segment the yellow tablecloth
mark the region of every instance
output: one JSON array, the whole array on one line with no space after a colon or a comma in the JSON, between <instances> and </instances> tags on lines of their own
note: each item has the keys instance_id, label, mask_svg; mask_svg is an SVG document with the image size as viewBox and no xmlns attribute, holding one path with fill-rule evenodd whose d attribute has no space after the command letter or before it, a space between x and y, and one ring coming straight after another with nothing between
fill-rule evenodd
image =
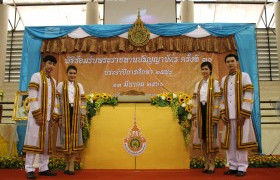
<instances>
[{"instance_id":1,"label":"yellow tablecloth","mask_svg":"<svg viewBox=\"0 0 280 180\"><path fill-rule=\"evenodd\" d=\"M177 119L174 115L170 107L157 107L153 106L148 103L120 103L117 107L105 106L101 107L100 113L93 117L92 122L90 138L86 148L82 155L83 168L88 169L189 169L189 150L185 143L184 138ZM147 147L143 154L135 157L127 153L124 148L124 139L128 136L130 131L133 126L135 106L136 104L136 122L147 142Z\"/></svg>"},{"instance_id":2,"label":"yellow tablecloth","mask_svg":"<svg viewBox=\"0 0 280 180\"><path fill-rule=\"evenodd\" d=\"M18 156L17 149L17 144L18 138L16 126L15 124L0 124L0 156Z\"/></svg>"}]
</instances>

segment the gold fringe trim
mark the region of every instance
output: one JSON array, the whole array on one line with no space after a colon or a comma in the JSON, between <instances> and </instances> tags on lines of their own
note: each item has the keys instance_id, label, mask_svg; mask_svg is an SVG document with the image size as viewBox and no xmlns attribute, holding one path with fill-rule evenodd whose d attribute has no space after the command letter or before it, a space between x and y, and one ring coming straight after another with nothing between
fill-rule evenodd
<instances>
[{"instance_id":1,"label":"gold fringe trim","mask_svg":"<svg viewBox=\"0 0 280 180\"><path fill-rule=\"evenodd\" d=\"M193 144L193 149L201 149L201 144Z\"/></svg>"},{"instance_id":2,"label":"gold fringe trim","mask_svg":"<svg viewBox=\"0 0 280 180\"><path fill-rule=\"evenodd\" d=\"M142 47L135 47L131 45L127 39L119 37L103 38L88 37L79 39L75 39L68 37L64 37L53 39L48 39L44 40L40 49L41 53L70 53L74 52L91 53L97 54L127 52L155 52L160 50L176 52L184 53L188 52L199 51L221 53L231 52L237 49L235 41L233 36L222 37L218 37L210 36L202 38L193 38L185 36L181 36L165 37L161 36L150 40L148 44Z\"/></svg>"},{"instance_id":3,"label":"gold fringe trim","mask_svg":"<svg viewBox=\"0 0 280 180\"><path fill-rule=\"evenodd\" d=\"M217 123L219 122L220 118L216 117L212 117L212 122Z\"/></svg>"},{"instance_id":4,"label":"gold fringe trim","mask_svg":"<svg viewBox=\"0 0 280 180\"><path fill-rule=\"evenodd\" d=\"M81 94L81 100L86 100L85 94Z\"/></svg>"},{"instance_id":5,"label":"gold fringe trim","mask_svg":"<svg viewBox=\"0 0 280 180\"><path fill-rule=\"evenodd\" d=\"M59 118L59 114L55 113L53 113L52 116L55 120L58 120Z\"/></svg>"},{"instance_id":6,"label":"gold fringe trim","mask_svg":"<svg viewBox=\"0 0 280 180\"><path fill-rule=\"evenodd\" d=\"M43 151L41 149L36 146L32 146L24 145L23 150L23 152L30 152L39 153L43 153Z\"/></svg>"},{"instance_id":7,"label":"gold fringe trim","mask_svg":"<svg viewBox=\"0 0 280 180\"><path fill-rule=\"evenodd\" d=\"M37 109L37 110L32 111L32 114L34 118L40 116L42 114L41 109Z\"/></svg>"},{"instance_id":8,"label":"gold fringe trim","mask_svg":"<svg viewBox=\"0 0 280 180\"><path fill-rule=\"evenodd\" d=\"M196 117L196 114L192 114L193 119L197 118Z\"/></svg>"},{"instance_id":9,"label":"gold fringe trim","mask_svg":"<svg viewBox=\"0 0 280 180\"><path fill-rule=\"evenodd\" d=\"M39 84L34 82L30 82L28 87L30 88L28 89L34 89L38 91L39 89Z\"/></svg>"},{"instance_id":10,"label":"gold fringe trim","mask_svg":"<svg viewBox=\"0 0 280 180\"><path fill-rule=\"evenodd\" d=\"M221 98L222 94L221 92L215 92L214 95L214 97L219 98Z\"/></svg>"},{"instance_id":11,"label":"gold fringe trim","mask_svg":"<svg viewBox=\"0 0 280 180\"><path fill-rule=\"evenodd\" d=\"M85 123L86 119L86 115L81 115L81 121L84 121Z\"/></svg>"},{"instance_id":12,"label":"gold fringe trim","mask_svg":"<svg viewBox=\"0 0 280 180\"><path fill-rule=\"evenodd\" d=\"M254 101L250 99L243 99L243 102L253 103Z\"/></svg>"},{"instance_id":13,"label":"gold fringe trim","mask_svg":"<svg viewBox=\"0 0 280 180\"><path fill-rule=\"evenodd\" d=\"M250 85L247 85L243 87L243 91L253 91L254 89L253 85L252 84L248 84Z\"/></svg>"},{"instance_id":14,"label":"gold fringe trim","mask_svg":"<svg viewBox=\"0 0 280 180\"><path fill-rule=\"evenodd\" d=\"M247 111L242 109L240 112L240 115L244 117L245 118L250 118L251 114L250 110L248 113Z\"/></svg>"},{"instance_id":15,"label":"gold fringe trim","mask_svg":"<svg viewBox=\"0 0 280 180\"><path fill-rule=\"evenodd\" d=\"M61 94L58 92L56 92L56 97L59 98L60 98Z\"/></svg>"},{"instance_id":16,"label":"gold fringe trim","mask_svg":"<svg viewBox=\"0 0 280 180\"><path fill-rule=\"evenodd\" d=\"M39 99L35 98L29 98L30 103L32 101L37 101Z\"/></svg>"}]
</instances>

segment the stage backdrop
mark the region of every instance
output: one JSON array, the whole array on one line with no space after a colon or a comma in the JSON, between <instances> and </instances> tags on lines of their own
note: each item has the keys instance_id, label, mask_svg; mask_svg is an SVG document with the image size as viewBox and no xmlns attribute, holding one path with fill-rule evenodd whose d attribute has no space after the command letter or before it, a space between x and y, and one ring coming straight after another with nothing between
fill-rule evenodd
<instances>
[{"instance_id":1,"label":"stage backdrop","mask_svg":"<svg viewBox=\"0 0 280 180\"><path fill-rule=\"evenodd\" d=\"M102 90L98 88L108 89L107 93L113 94L132 89L143 91L147 93L156 93L168 91L185 91L191 94L196 78L200 74L199 69L200 63L204 60L211 60L214 64L214 77L220 80L224 69L221 63L225 54L216 54L215 49L209 52L207 49L199 48L201 44L189 44L188 41L181 42L184 50L176 51L173 46L166 49L173 51L168 53L162 49L162 52L156 52L162 47L157 47L156 51L146 48L144 51L131 48L126 49L121 53L112 51L112 54L106 52L108 44L101 41L102 48L85 50L77 51L76 44L73 51L67 52L68 44L62 44L65 49L60 49L60 55L56 55L59 60L58 66L66 66L69 62L77 65L80 73L80 69L84 68L91 73L85 75L79 74L80 80L86 87L87 92ZM253 82L255 95L254 98L254 107L252 117L256 132L260 152L262 151L261 146L261 130L260 119L259 96L258 74L256 54L255 24L235 24L223 23L205 24L183 23L179 24L171 23L165 23L163 24L144 24L151 32L151 39L155 39L159 37L165 37L186 36L199 39L209 36L220 37L233 36L240 61L240 66L241 70L249 74ZM97 25L75 26L35 27L26 27L24 34L20 87L20 91L26 91L32 74L40 70L41 56L40 47L43 53L55 53L44 48L49 46L42 46L43 40L56 38L62 39L67 35L72 38L84 38L90 36L96 38L109 38L116 37L127 38L127 32L133 25ZM144 56L159 60L160 64L145 62L140 63L136 60ZM199 54L199 60L194 63L184 61L189 58L194 59ZM58 71L55 76L60 80L65 79L59 75ZM82 63L86 60L91 59L90 63ZM131 73L130 78L128 80L126 73ZM201 43L206 43L203 47L207 47L207 40ZM87 77L88 80L82 80L82 77ZM145 76L135 75L138 73L142 74ZM80 54L84 51L89 54ZM95 72L101 73L98 77ZM53 43L55 47L60 44ZM102 81L106 78L106 84ZM191 51L184 51L189 48ZM169 76L175 78L165 78ZM139 85L142 87L133 87ZM89 68L96 66L94 69ZM177 70L180 66L181 70ZM63 52L68 54L63 55ZM100 53L101 50L105 51ZM170 62L171 59L175 60ZM106 63L101 62L106 61Z\"/></svg>"}]
</instances>

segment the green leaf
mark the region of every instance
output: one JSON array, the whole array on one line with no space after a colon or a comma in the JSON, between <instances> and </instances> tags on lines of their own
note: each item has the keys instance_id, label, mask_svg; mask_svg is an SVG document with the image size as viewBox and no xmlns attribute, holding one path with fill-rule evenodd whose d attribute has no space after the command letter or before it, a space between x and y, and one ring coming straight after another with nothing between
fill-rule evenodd
<instances>
[{"instance_id":1,"label":"green leaf","mask_svg":"<svg viewBox=\"0 0 280 180\"><path fill-rule=\"evenodd\" d=\"M170 104L166 101L164 101L162 100L158 102L158 105L161 107L165 107L169 105Z\"/></svg>"},{"instance_id":2,"label":"green leaf","mask_svg":"<svg viewBox=\"0 0 280 180\"><path fill-rule=\"evenodd\" d=\"M179 106L178 109L178 115L184 115L185 111L185 109L183 107Z\"/></svg>"}]
</instances>

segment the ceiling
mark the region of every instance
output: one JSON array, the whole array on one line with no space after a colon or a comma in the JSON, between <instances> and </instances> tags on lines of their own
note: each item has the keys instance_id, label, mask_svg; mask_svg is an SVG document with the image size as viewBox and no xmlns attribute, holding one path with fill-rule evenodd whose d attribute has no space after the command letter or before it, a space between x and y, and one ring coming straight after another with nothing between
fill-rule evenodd
<instances>
[{"instance_id":1,"label":"ceiling","mask_svg":"<svg viewBox=\"0 0 280 180\"><path fill-rule=\"evenodd\" d=\"M16 29L24 29L24 26L43 26L66 25L84 25L86 22L86 3L92 0L3 0L3 3L9 5L9 15L10 25L9 29L16 27ZM258 28L263 28L267 26L274 28L275 24L273 15L274 11L274 3L278 0L266 0L268 1L260 0L194 0L194 23L201 23L226 22L235 23L256 23ZM99 12L101 21L100 24L103 24L104 0L98 0L99 4ZM177 0L177 17L179 17L180 8L179 4L181 0ZM15 18L15 5L18 10ZM266 3L266 17L264 9ZM118 0L122 2L127 0Z\"/></svg>"}]
</instances>

